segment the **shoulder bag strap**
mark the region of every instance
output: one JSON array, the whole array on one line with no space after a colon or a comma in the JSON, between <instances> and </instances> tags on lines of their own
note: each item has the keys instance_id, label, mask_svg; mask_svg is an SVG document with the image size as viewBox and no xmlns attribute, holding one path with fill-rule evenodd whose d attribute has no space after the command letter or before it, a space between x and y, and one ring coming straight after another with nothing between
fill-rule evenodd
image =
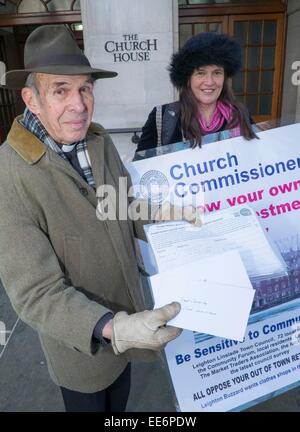
<instances>
[{"instance_id":1,"label":"shoulder bag strap","mask_svg":"<svg viewBox=\"0 0 300 432\"><path fill-rule=\"evenodd\" d=\"M158 105L157 107L156 105L156 119L157 137L158 135L157 143L157 147L161 147L162 143L162 105Z\"/></svg>"}]
</instances>

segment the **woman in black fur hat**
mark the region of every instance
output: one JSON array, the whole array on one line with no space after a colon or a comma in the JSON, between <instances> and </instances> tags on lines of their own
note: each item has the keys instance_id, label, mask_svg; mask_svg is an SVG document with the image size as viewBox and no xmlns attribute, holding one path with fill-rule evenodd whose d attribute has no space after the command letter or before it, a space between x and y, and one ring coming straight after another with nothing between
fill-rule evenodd
<instances>
[{"instance_id":1,"label":"woman in black fur hat","mask_svg":"<svg viewBox=\"0 0 300 432\"><path fill-rule=\"evenodd\" d=\"M233 93L229 80L241 68L241 47L234 39L222 34L208 33L201 33L191 37L178 52L173 55L169 67L170 77L173 84L179 91L180 101L155 107L149 115L148 119L143 128L137 151L187 140L191 140L193 147L201 146L202 142L210 142L241 135L248 140L257 137L252 128L248 112L244 105L237 100Z\"/></svg>"}]
</instances>

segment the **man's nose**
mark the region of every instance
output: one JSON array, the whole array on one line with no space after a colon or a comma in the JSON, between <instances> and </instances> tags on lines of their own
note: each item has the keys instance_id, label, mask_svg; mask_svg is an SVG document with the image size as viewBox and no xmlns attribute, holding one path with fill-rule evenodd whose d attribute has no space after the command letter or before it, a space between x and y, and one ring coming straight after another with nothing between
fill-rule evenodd
<instances>
[{"instance_id":1,"label":"man's nose","mask_svg":"<svg viewBox=\"0 0 300 432\"><path fill-rule=\"evenodd\" d=\"M70 107L71 109L76 111L78 112L82 112L86 110L86 106L83 95L79 92L73 92L71 96L71 100L69 101Z\"/></svg>"}]
</instances>

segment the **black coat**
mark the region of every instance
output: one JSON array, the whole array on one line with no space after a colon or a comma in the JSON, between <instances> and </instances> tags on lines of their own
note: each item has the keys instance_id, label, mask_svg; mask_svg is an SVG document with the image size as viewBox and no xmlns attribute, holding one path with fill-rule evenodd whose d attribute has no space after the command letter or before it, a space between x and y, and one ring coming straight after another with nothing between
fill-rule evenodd
<instances>
[{"instance_id":1,"label":"black coat","mask_svg":"<svg viewBox=\"0 0 300 432\"><path fill-rule=\"evenodd\" d=\"M174 103L162 105L162 131L161 144L166 145L183 141L184 140L182 132L181 123L180 106L180 102L174 102ZM137 147L137 152L148 149L157 147L158 143L158 138L156 122L156 112L157 110L155 106L150 113L146 122L142 129L142 134ZM228 122L225 121L219 131L225 130Z\"/></svg>"},{"instance_id":2,"label":"black coat","mask_svg":"<svg viewBox=\"0 0 300 432\"><path fill-rule=\"evenodd\" d=\"M181 129L180 114L180 107L179 103L175 103L169 104L162 105L162 113L163 123L162 134L168 132L168 136L166 139L162 139L162 145L179 142L183 140L183 137ZM158 141L158 137L156 123L156 106L150 113L146 122L142 129L142 134L138 144L137 151L146 150L152 148L157 147ZM168 131L165 130L166 120L168 123Z\"/></svg>"}]
</instances>

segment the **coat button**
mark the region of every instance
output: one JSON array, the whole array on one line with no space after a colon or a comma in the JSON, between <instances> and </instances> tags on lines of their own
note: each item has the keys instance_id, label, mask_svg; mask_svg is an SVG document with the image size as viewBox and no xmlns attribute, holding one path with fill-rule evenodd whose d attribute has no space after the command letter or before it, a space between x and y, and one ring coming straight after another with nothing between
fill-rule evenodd
<instances>
[{"instance_id":1,"label":"coat button","mask_svg":"<svg viewBox=\"0 0 300 432\"><path fill-rule=\"evenodd\" d=\"M82 187L79 188L80 193L84 196L87 196L88 194L88 190L86 188Z\"/></svg>"}]
</instances>

